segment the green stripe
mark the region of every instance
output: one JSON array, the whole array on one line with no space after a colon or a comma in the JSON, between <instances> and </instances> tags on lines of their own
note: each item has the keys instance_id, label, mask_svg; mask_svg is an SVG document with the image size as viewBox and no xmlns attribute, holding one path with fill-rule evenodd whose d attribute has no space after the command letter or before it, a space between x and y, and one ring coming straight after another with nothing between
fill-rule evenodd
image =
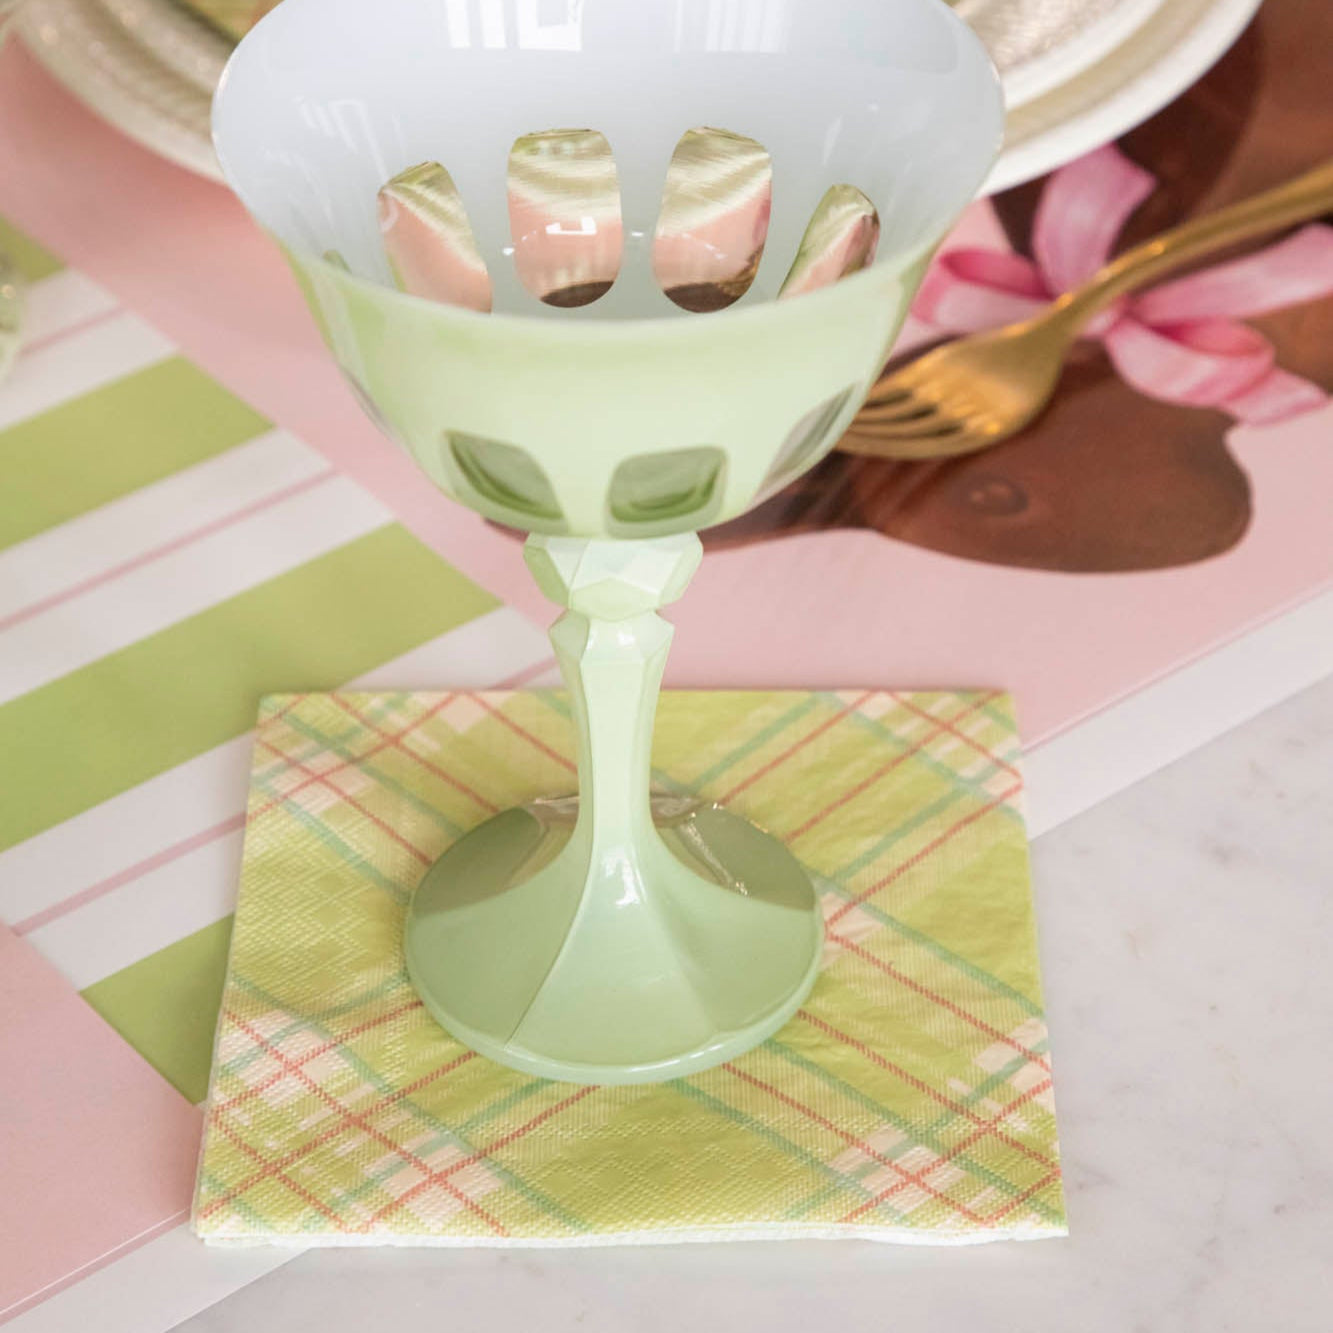
<instances>
[{"instance_id":1,"label":"green stripe","mask_svg":"<svg viewBox=\"0 0 1333 1333\"><path fill-rule=\"evenodd\" d=\"M312 744L299 750L289 747L277 755L256 755L253 762L252 781L268 781L289 767L292 761L306 763L318 757L326 747L336 747L342 757L350 753L348 747L365 733L367 725L374 726L392 722L397 724L397 711L404 696L400 691L375 696L362 705L361 712L365 720L348 718L345 728L334 735L325 735L307 724L301 724L305 734L314 738ZM260 723L278 711L289 701L290 696L271 695L261 708ZM295 723L300 711L293 709L286 716Z\"/></svg>"},{"instance_id":2,"label":"green stripe","mask_svg":"<svg viewBox=\"0 0 1333 1333\"><path fill-rule=\"evenodd\" d=\"M787 1138L769 1125L734 1106L705 1092L688 1078L671 1081L670 1086L681 1095L705 1106L725 1119L746 1129L757 1138L826 1179L831 1190L846 1192L865 1198L872 1197L871 1192L862 1182L841 1172L809 1150Z\"/></svg>"},{"instance_id":3,"label":"green stripe","mask_svg":"<svg viewBox=\"0 0 1333 1333\"><path fill-rule=\"evenodd\" d=\"M694 779L691 785L701 791L743 759L747 757L824 701L824 696L811 694L767 725L741 745L728 753L714 765Z\"/></svg>"},{"instance_id":4,"label":"green stripe","mask_svg":"<svg viewBox=\"0 0 1333 1333\"><path fill-rule=\"evenodd\" d=\"M281 804L282 812L301 825L349 866L386 893L398 904L406 904L412 891L386 875L348 843L329 825L294 801L286 801L271 785L255 782L254 787L270 800Z\"/></svg>"},{"instance_id":5,"label":"green stripe","mask_svg":"<svg viewBox=\"0 0 1333 1333\"><path fill-rule=\"evenodd\" d=\"M773 1050L786 1060L866 1108L908 1136L906 1147L923 1144L941 1157L950 1153L950 1149L933 1127L900 1116L878 1101L830 1071L808 1059L774 1037L765 1044L765 1049ZM951 1154L951 1160L970 1174L1012 1198L1022 1192L1023 1187L1009 1180L979 1161L969 1152ZM1052 1220L1063 1221L1063 1215L1034 1196L1028 1203ZM822 1196L816 1196L807 1202L811 1208L822 1202Z\"/></svg>"},{"instance_id":6,"label":"green stripe","mask_svg":"<svg viewBox=\"0 0 1333 1333\"><path fill-rule=\"evenodd\" d=\"M1016 1053L1012 1060L995 1073L985 1079L968 1094L956 1097L958 1104L970 1109L991 1096L993 1092L1005 1088L1011 1078L1030 1062L1028 1058ZM947 1109L929 1127L932 1131L941 1128L952 1120L955 1113ZM1044 1054L1047 1047L1046 1042L1033 1049L1035 1054ZM1025 1105L1016 1108L1021 1114ZM1008 1091L1015 1091L1011 1086Z\"/></svg>"},{"instance_id":7,"label":"green stripe","mask_svg":"<svg viewBox=\"0 0 1333 1333\"><path fill-rule=\"evenodd\" d=\"M424 798L375 764L370 760L358 758L358 751L340 742L337 738L326 736L294 713L289 713L285 719L294 731L317 743L318 752L332 752L342 760L354 762L359 771L374 780L379 786L393 794L434 823L454 840L461 838L467 831ZM292 805L285 800L280 793L269 790L268 794L277 799L294 812ZM319 829L323 827L322 821L315 820L314 828ZM358 735L364 729L358 728Z\"/></svg>"},{"instance_id":8,"label":"green stripe","mask_svg":"<svg viewBox=\"0 0 1333 1333\"><path fill-rule=\"evenodd\" d=\"M911 941L992 991L1012 1001L1032 1016L1043 1017L1043 1009L1030 998L961 955L956 953L937 940L906 924L866 899L857 903L856 910L868 915L901 936ZM829 885L839 897L849 902L853 896L836 883L829 881Z\"/></svg>"},{"instance_id":9,"label":"green stripe","mask_svg":"<svg viewBox=\"0 0 1333 1333\"><path fill-rule=\"evenodd\" d=\"M232 920L229 916L94 984L82 992L83 998L146 1059L191 1102L201 1103L207 1095L213 1041L225 976Z\"/></svg>"},{"instance_id":10,"label":"green stripe","mask_svg":"<svg viewBox=\"0 0 1333 1333\"><path fill-rule=\"evenodd\" d=\"M548 1080L535 1077L532 1081L491 1101L472 1114L458 1126L456 1131L460 1136L469 1134L476 1130L488 1128L497 1118L532 1098L550 1085Z\"/></svg>"},{"instance_id":11,"label":"green stripe","mask_svg":"<svg viewBox=\"0 0 1333 1333\"><path fill-rule=\"evenodd\" d=\"M911 755L913 763L933 773L952 785L966 791L984 803L989 803L995 798L986 785L1000 769L998 758L990 758L986 768L971 777L965 776L947 762L936 759L923 747ZM893 743L902 753L911 751L911 744L899 735L881 718L871 718L858 713L853 715L853 724ZM1022 814L1005 803L994 808L1017 823L1022 823ZM1008 756L999 756L1007 763L1017 763L1022 755L1016 739L1011 737L1014 752ZM948 734L942 730L934 739L944 739ZM977 751L976 758L985 757Z\"/></svg>"},{"instance_id":12,"label":"green stripe","mask_svg":"<svg viewBox=\"0 0 1333 1333\"><path fill-rule=\"evenodd\" d=\"M217 454L265 431L270 423L186 361L174 356L23 421L0 433L0 549Z\"/></svg>"},{"instance_id":13,"label":"green stripe","mask_svg":"<svg viewBox=\"0 0 1333 1333\"><path fill-rule=\"evenodd\" d=\"M836 881L839 887L847 883L855 875L885 855L894 845L921 827L932 824L938 816L958 801L965 794L960 788L954 788L928 805L917 810L911 817L900 822L851 861L829 873L828 877Z\"/></svg>"},{"instance_id":14,"label":"green stripe","mask_svg":"<svg viewBox=\"0 0 1333 1333\"><path fill-rule=\"evenodd\" d=\"M401 983L398 976L394 975L359 993L353 1000L344 1002L306 1016L293 1017L289 1022L269 1035L267 1039L271 1046L280 1047L298 1033L311 1030L312 1026L323 1024L327 1029L327 1020L349 1014L383 998L386 994L397 989ZM219 1064L219 1072L237 1077L254 1062L267 1058L265 1047L257 1042L248 1046L230 1060ZM247 985L242 977L231 978L233 983L243 988ZM280 1004L275 1001L275 1007L286 1008Z\"/></svg>"},{"instance_id":15,"label":"green stripe","mask_svg":"<svg viewBox=\"0 0 1333 1333\"><path fill-rule=\"evenodd\" d=\"M445 1147L459 1147L466 1156L476 1156L486 1167L535 1208L557 1221L569 1231L583 1234L590 1230L589 1224L563 1204L502 1163L481 1153L475 1143L464 1137L465 1127L453 1128L431 1115L409 1098L401 1098L398 1103L416 1115L417 1119L435 1130L430 1140L413 1148L415 1155L424 1160ZM360 1199L375 1185L380 1184L400 1169L401 1163L396 1160L389 1167L347 1193L347 1199ZM505 1097L494 1105L496 1114L505 1107L551 1086L548 1080L539 1079L522 1091L524 1096ZM478 1122L479 1117L473 1117L472 1123Z\"/></svg>"},{"instance_id":16,"label":"green stripe","mask_svg":"<svg viewBox=\"0 0 1333 1333\"><path fill-rule=\"evenodd\" d=\"M228 1208L244 1215L257 1232L264 1235L272 1235L272 1228L268 1221L261 1213L246 1202L243 1196L229 1197ZM230 1194L230 1190L222 1181L207 1172L201 1170L198 1184L199 1198L206 1199ZM308 1225L305 1230L314 1230L313 1226Z\"/></svg>"},{"instance_id":17,"label":"green stripe","mask_svg":"<svg viewBox=\"0 0 1333 1333\"><path fill-rule=\"evenodd\" d=\"M14 700L0 710L0 754L14 780L0 808L0 851L250 729L262 694L285 691L331 689L495 607L496 601L394 523Z\"/></svg>"},{"instance_id":18,"label":"green stripe","mask_svg":"<svg viewBox=\"0 0 1333 1333\"><path fill-rule=\"evenodd\" d=\"M65 266L62 261L4 219L0 217L0 250L11 262L23 278L30 282L35 282L61 271Z\"/></svg>"}]
</instances>

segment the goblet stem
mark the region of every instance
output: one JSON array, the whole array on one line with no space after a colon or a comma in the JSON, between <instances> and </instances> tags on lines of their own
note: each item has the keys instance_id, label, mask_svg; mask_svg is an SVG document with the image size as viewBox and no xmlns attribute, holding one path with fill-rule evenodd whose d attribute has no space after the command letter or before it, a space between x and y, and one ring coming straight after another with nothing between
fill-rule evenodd
<instances>
[{"instance_id":1,"label":"goblet stem","mask_svg":"<svg viewBox=\"0 0 1333 1333\"><path fill-rule=\"evenodd\" d=\"M571 698L578 738L579 810L573 840L602 882L629 890L642 880L644 848L659 846L650 803L651 740L658 695L674 629L655 612L680 595L698 566L703 551L697 535L690 533L645 542L530 536L524 553L543 593L567 609L549 632Z\"/></svg>"}]
</instances>

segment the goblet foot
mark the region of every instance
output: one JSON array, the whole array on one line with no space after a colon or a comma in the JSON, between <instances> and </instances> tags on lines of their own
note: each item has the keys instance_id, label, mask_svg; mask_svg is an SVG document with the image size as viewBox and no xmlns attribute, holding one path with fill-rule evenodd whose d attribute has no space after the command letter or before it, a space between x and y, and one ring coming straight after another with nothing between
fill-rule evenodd
<instances>
[{"instance_id":1,"label":"goblet foot","mask_svg":"<svg viewBox=\"0 0 1333 1333\"><path fill-rule=\"evenodd\" d=\"M427 872L409 908L405 937L408 972L431 1015L459 1041L500 1064L545 1077L587 1084L662 1082L736 1058L780 1028L807 997L818 969L824 930L813 885L782 843L717 805L657 795L652 800L653 826L634 845L596 854L576 832L578 798L541 801L497 815L461 839Z\"/></svg>"}]
</instances>

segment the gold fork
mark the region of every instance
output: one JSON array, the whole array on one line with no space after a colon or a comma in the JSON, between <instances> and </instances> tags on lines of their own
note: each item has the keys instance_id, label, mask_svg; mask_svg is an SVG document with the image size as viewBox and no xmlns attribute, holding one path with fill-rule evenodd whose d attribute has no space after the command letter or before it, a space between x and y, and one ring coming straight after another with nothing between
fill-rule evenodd
<instances>
[{"instance_id":1,"label":"gold fork","mask_svg":"<svg viewBox=\"0 0 1333 1333\"><path fill-rule=\"evenodd\" d=\"M1070 347L1089 322L1120 297L1157 281L1179 267L1234 244L1311 219L1333 209L1333 164L1333 160L1280 186L1169 230L1108 262L1087 284L1061 297L1035 317L1000 330L971 336L935 349L878 381L839 448L845 452L899 459L935 459L977 451L1012 436L1044 410L1054 392Z\"/></svg>"}]
</instances>

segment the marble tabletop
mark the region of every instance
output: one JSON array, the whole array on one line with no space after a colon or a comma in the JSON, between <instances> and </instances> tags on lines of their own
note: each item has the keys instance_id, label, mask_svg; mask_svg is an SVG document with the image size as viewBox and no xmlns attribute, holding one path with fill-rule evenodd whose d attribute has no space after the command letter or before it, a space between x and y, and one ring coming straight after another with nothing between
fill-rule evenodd
<instances>
[{"instance_id":1,"label":"marble tabletop","mask_svg":"<svg viewBox=\"0 0 1333 1333\"><path fill-rule=\"evenodd\" d=\"M1323 957L1333 930L1333 682L1330 678L1034 842L1035 872L1071 1228L1068 1240L949 1249L903 1248L852 1242L705 1245L553 1251L324 1250L308 1252L179 1326L183 1333L262 1333L537 1329L549 1333L654 1333L658 1330L964 1329L1003 1333L1325 1333L1333 1324L1328 1292L1333 1263L1333 1087L1324 1062L1333 1045L1333 976Z\"/></svg>"}]
</instances>

